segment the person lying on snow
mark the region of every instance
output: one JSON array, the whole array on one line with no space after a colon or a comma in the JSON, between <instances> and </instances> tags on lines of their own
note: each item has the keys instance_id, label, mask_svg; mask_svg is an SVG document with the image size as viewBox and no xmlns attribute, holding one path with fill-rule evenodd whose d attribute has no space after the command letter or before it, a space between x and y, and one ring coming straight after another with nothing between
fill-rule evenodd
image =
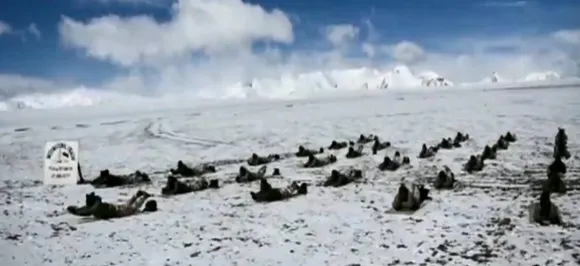
<instances>
[{"instance_id":1,"label":"person lying on snow","mask_svg":"<svg viewBox=\"0 0 580 266\"><path fill-rule=\"evenodd\" d=\"M498 150L507 150L509 147L509 143L502 134L497 141L495 145L496 146Z\"/></svg>"},{"instance_id":2,"label":"person lying on snow","mask_svg":"<svg viewBox=\"0 0 580 266\"><path fill-rule=\"evenodd\" d=\"M377 136L374 137L374 142L372 148L372 154L375 155L376 155L378 151L383 150L387 148L391 147L391 143L387 141L388 142L380 142L379 137Z\"/></svg>"},{"instance_id":3,"label":"person lying on snow","mask_svg":"<svg viewBox=\"0 0 580 266\"><path fill-rule=\"evenodd\" d=\"M469 138L469 134L464 134L460 132L457 132L457 133L454 139L454 142L461 143L467 141Z\"/></svg>"},{"instance_id":4,"label":"person lying on snow","mask_svg":"<svg viewBox=\"0 0 580 266\"><path fill-rule=\"evenodd\" d=\"M455 179L454 174L448 166L444 166L444 169L440 171L435 181L434 186L435 189L452 189L455 183Z\"/></svg>"},{"instance_id":5,"label":"person lying on snow","mask_svg":"<svg viewBox=\"0 0 580 266\"><path fill-rule=\"evenodd\" d=\"M493 145L491 148L489 145L486 145L481 155L482 160L484 161L490 159L495 160L497 157L497 145Z\"/></svg>"},{"instance_id":6,"label":"person lying on snow","mask_svg":"<svg viewBox=\"0 0 580 266\"><path fill-rule=\"evenodd\" d=\"M246 167L242 166L239 168L239 172L235 179L236 183L243 183L252 182L258 180L262 178L269 178L265 175L267 167L267 166L263 165L265 166L260 167L257 172L253 172L247 169ZM274 168L272 173L270 177L280 177L281 175L280 171L278 168Z\"/></svg>"},{"instance_id":7,"label":"person lying on snow","mask_svg":"<svg viewBox=\"0 0 580 266\"><path fill-rule=\"evenodd\" d=\"M393 171L398 170L401 166L406 165L410 165L410 158L406 156L401 160L401 156L399 151L396 151L392 160L389 156L385 156L382 163L378 166L379 170L383 171L387 170L389 171Z\"/></svg>"},{"instance_id":8,"label":"person lying on snow","mask_svg":"<svg viewBox=\"0 0 580 266\"><path fill-rule=\"evenodd\" d=\"M563 158L568 159L572 156L571 155L567 147L568 136L565 132L565 129L561 128L558 128L558 132L555 138L553 156L556 159Z\"/></svg>"},{"instance_id":9,"label":"person lying on snow","mask_svg":"<svg viewBox=\"0 0 580 266\"><path fill-rule=\"evenodd\" d=\"M356 150L351 146L350 148L349 146L347 153L345 157L350 159L357 158L363 156L363 152L362 152L364 147L361 145L359 145Z\"/></svg>"},{"instance_id":10,"label":"person lying on snow","mask_svg":"<svg viewBox=\"0 0 580 266\"><path fill-rule=\"evenodd\" d=\"M453 140L450 138L445 139L444 137L438 145L438 148L445 149L450 149L457 148L461 147L461 143L457 141L451 141Z\"/></svg>"},{"instance_id":11,"label":"person lying on snow","mask_svg":"<svg viewBox=\"0 0 580 266\"><path fill-rule=\"evenodd\" d=\"M97 188L114 187L126 185L134 185L139 184L150 183L151 181L150 177L146 174L139 171L136 171L135 173L127 175L117 175L111 174L109 170L107 169L101 171L99 176L91 181L86 181L81 179L84 183L88 183L92 185Z\"/></svg>"},{"instance_id":12,"label":"person lying on snow","mask_svg":"<svg viewBox=\"0 0 580 266\"><path fill-rule=\"evenodd\" d=\"M432 198L428 196L429 190L422 185L412 184L411 190L408 189L405 184L401 184L395 197L392 203L392 208L397 211L414 211L418 210L423 202Z\"/></svg>"},{"instance_id":13,"label":"person lying on snow","mask_svg":"<svg viewBox=\"0 0 580 266\"><path fill-rule=\"evenodd\" d=\"M508 142L515 142L517 140L516 135L512 133L509 130L505 135L504 139Z\"/></svg>"},{"instance_id":14,"label":"person lying on snow","mask_svg":"<svg viewBox=\"0 0 580 266\"><path fill-rule=\"evenodd\" d=\"M151 195L146 192L140 190L124 204L116 204L103 202L100 196L97 195L93 192L89 194L86 194L85 206L79 207L72 205L67 207L67 211L72 214L78 216L93 216L98 219L106 219L126 217L143 212L153 212L157 211L157 203L154 199L149 201L145 204L145 208L141 211L141 207Z\"/></svg>"},{"instance_id":15,"label":"person lying on snow","mask_svg":"<svg viewBox=\"0 0 580 266\"><path fill-rule=\"evenodd\" d=\"M370 135L366 136L363 134L362 133L359 137L359 139L357 141L358 144L366 144L374 141L374 135L372 134L368 134Z\"/></svg>"},{"instance_id":16,"label":"person lying on snow","mask_svg":"<svg viewBox=\"0 0 580 266\"><path fill-rule=\"evenodd\" d=\"M180 159L177 163L177 168L173 169L174 168L170 169L171 174L176 175L180 175L184 177L189 177L200 176L207 173L215 173L216 171L216 167L212 165L202 165L195 167L190 167L183 163Z\"/></svg>"},{"instance_id":17,"label":"person lying on snow","mask_svg":"<svg viewBox=\"0 0 580 266\"><path fill-rule=\"evenodd\" d=\"M163 187L161 191L162 195L176 195L189 193L199 191L205 190L209 188L217 189L219 186L218 179L212 179L208 182L207 178L201 177L191 180L178 180L174 175L169 175L167 178L167 182L165 187Z\"/></svg>"},{"instance_id":18,"label":"person lying on snow","mask_svg":"<svg viewBox=\"0 0 580 266\"><path fill-rule=\"evenodd\" d=\"M423 159L435 156L436 152L437 154L438 148L433 146L432 146L428 148L427 147L425 143L422 146L420 153L418 157L419 158Z\"/></svg>"},{"instance_id":19,"label":"person lying on snow","mask_svg":"<svg viewBox=\"0 0 580 266\"><path fill-rule=\"evenodd\" d=\"M327 187L330 186L335 187L339 187L344 186L353 182L356 180L362 179L362 170L356 169L350 169L344 173L342 173L336 170L331 170L331 175L327 178L323 184L323 186Z\"/></svg>"},{"instance_id":20,"label":"person lying on snow","mask_svg":"<svg viewBox=\"0 0 580 266\"><path fill-rule=\"evenodd\" d=\"M257 202L269 202L278 201L291 198L299 195L303 195L307 194L307 184L303 183L300 185L295 181L285 188L274 188L266 181L268 180L261 178L260 190L257 192L250 192L252 199Z\"/></svg>"},{"instance_id":21,"label":"person lying on snow","mask_svg":"<svg viewBox=\"0 0 580 266\"><path fill-rule=\"evenodd\" d=\"M265 157L258 156L256 153L253 153L251 157L247 160L248 165L252 166L256 166L270 163L271 162L277 161L281 159L280 155L276 154L271 154Z\"/></svg>"},{"instance_id":22,"label":"person lying on snow","mask_svg":"<svg viewBox=\"0 0 580 266\"><path fill-rule=\"evenodd\" d=\"M307 162L304 165L305 168L312 168L323 167L330 164L335 163L337 160L336 156L335 156L331 154L322 158L318 158L314 155L310 155Z\"/></svg>"},{"instance_id":23,"label":"person lying on snow","mask_svg":"<svg viewBox=\"0 0 580 266\"><path fill-rule=\"evenodd\" d=\"M551 202L550 197L550 192L545 191L541 194L539 202L531 204L529 208L529 216L530 222L539 224L544 226L551 225L562 225L562 219L559 210L557 206Z\"/></svg>"},{"instance_id":24,"label":"person lying on snow","mask_svg":"<svg viewBox=\"0 0 580 266\"><path fill-rule=\"evenodd\" d=\"M311 154L313 155L320 154L324 152L324 150L322 147L317 150L312 149L308 149L301 145L298 148L298 152L295 153L295 156L298 157L307 157L311 155Z\"/></svg>"},{"instance_id":25,"label":"person lying on snow","mask_svg":"<svg viewBox=\"0 0 580 266\"><path fill-rule=\"evenodd\" d=\"M353 146L354 144L355 143L351 141L347 143L346 141L338 142L340 141L333 140L328 148L330 150L340 150L349 146L349 145Z\"/></svg>"}]
</instances>

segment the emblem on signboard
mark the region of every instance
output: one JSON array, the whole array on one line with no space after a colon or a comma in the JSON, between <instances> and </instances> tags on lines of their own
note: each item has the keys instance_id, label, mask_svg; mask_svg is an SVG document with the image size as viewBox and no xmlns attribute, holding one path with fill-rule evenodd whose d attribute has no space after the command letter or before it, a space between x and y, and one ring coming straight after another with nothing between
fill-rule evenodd
<instances>
[{"instance_id":1,"label":"emblem on signboard","mask_svg":"<svg viewBox=\"0 0 580 266\"><path fill-rule=\"evenodd\" d=\"M48 151L46 155L46 159L50 160L58 164L64 163L68 163L72 161L76 161L76 155L74 149L66 144L61 142L62 143L57 143L51 147Z\"/></svg>"}]
</instances>

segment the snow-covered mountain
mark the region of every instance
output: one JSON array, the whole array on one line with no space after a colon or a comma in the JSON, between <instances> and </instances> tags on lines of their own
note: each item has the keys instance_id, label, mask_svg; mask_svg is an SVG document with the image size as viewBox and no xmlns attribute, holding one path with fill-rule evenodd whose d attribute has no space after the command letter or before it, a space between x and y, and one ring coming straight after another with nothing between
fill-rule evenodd
<instances>
[{"instance_id":1,"label":"snow-covered mountain","mask_svg":"<svg viewBox=\"0 0 580 266\"><path fill-rule=\"evenodd\" d=\"M271 98L304 97L321 92L396 89L417 89L433 87L463 86L467 87L498 83L510 84L514 83L523 84L536 82L552 82L561 79L558 73L551 71L532 73L521 79L515 79L511 80L503 77L498 73L494 72L488 77L478 82L456 84L433 71L426 71L415 74L406 66L398 66L392 69L382 70L364 67L362 68L321 71L297 74L285 74L277 78L255 78L248 81L235 83L220 90L215 88L197 91L195 97L218 99L245 98ZM70 91L51 94L44 94L38 93L14 97L10 99L0 100L0 111L5 111L23 109L38 109L80 106L91 106L105 104L127 105L142 102L155 102L162 101L162 99L97 90L82 87ZM163 97L177 99L192 98L191 94Z\"/></svg>"},{"instance_id":2,"label":"snow-covered mountain","mask_svg":"<svg viewBox=\"0 0 580 266\"><path fill-rule=\"evenodd\" d=\"M133 95L122 94L118 93L91 89L85 87L82 87L71 90L57 93L36 93L17 96L4 101L0 101L0 111L24 109L45 109L82 106L92 106L110 103L123 103L128 104L144 97Z\"/></svg>"},{"instance_id":3,"label":"snow-covered mountain","mask_svg":"<svg viewBox=\"0 0 580 266\"><path fill-rule=\"evenodd\" d=\"M537 72L528 74L524 79L524 81L543 81L556 80L560 80L561 78L559 74L553 71L548 71L546 72Z\"/></svg>"},{"instance_id":4,"label":"snow-covered mountain","mask_svg":"<svg viewBox=\"0 0 580 266\"><path fill-rule=\"evenodd\" d=\"M226 88L223 93L224 97L238 97L242 98L255 97L277 98L288 96L306 96L312 93L336 90L356 90L365 89L369 90L393 88L408 88L454 86L452 82L434 72L430 71L423 72L415 76L407 66L398 66L391 70L381 71L376 69L364 68L312 72L295 75L285 75L278 79L254 79L248 82L244 82L235 84Z\"/></svg>"},{"instance_id":5,"label":"snow-covered mountain","mask_svg":"<svg viewBox=\"0 0 580 266\"><path fill-rule=\"evenodd\" d=\"M502 76L498 72L493 72L490 76L485 78L478 82L471 83L464 83L461 85L474 85L478 84L501 83L520 83L533 82L550 81L554 81L561 80L561 76L557 73L553 71L548 71L544 72L534 72L529 74L523 78L517 79L509 79Z\"/></svg>"}]
</instances>

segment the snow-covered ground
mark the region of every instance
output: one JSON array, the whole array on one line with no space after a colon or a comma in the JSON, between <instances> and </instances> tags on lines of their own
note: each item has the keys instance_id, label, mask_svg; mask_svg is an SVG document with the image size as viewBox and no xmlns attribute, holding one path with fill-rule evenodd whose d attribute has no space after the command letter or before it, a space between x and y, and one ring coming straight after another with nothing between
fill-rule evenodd
<instances>
[{"instance_id":1,"label":"snow-covered ground","mask_svg":"<svg viewBox=\"0 0 580 266\"><path fill-rule=\"evenodd\" d=\"M198 106L132 113L126 110L116 117L111 111L83 116L79 110L68 112L53 110L0 113L0 260L5 266L29 265L303 265L475 265L488 259L491 265L575 265L580 262L579 158L580 120L580 87L525 90L452 90L421 92L389 91L340 97L293 101L266 101L249 104ZM287 185L291 180L320 181L334 168L342 169L352 166L364 169L366 181L337 189L311 186L308 195L282 202L255 204L248 193L258 189L258 184L245 185L229 184L220 189L167 198L157 198L161 210L156 213L107 221L79 223L79 218L63 213L66 205L83 203L85 194L94 190L89 186L50 187L42 185L42 153L45 140L78 139L81 144L81 161L85 176L94 177L103 168L126 173L139 169L146 172L162 171L171 167L180 159L191 163L246 158L254 151L260 154L292 152L301 144L314 148L328 145L334 139L353 139L362 133L374 133L393 143L394 147L373 156L347 160L341 150L337 165L312 170L300 169L301 159L291 158L269 165L281 169L285 179L273 181L276 185ZM564 228L542 227L528 223L527 205L539 196L534 184L544 178L545 167L550 162L553 138L558 127L566 128L573 157L567 161L569 172L565 180L573 190L564 196L553 196L553 201L559 206L568 225ZM386 214L401 179L424 181L433 177L443 165L449 165L465 187L454 191L431 191L434 200L413 215ZM460 170L469 155L480 152L509 129L520 138L480 173L469 175ZM422 142L434 143L445 137L452 137L458 131L465 131L473 137L462 148L439 152L433 160L416 159ZM396 149L412 158L412 168L392 173L376 171L376 167L385 154L392 155ZM139 188L114 188L96 191L110 201L125 200ZM240 164L221 165L214 177L231 181ZM156 173L154 185L140 187L157 195L165 180L162 173ZM514 189L498 189L509 184Z\"/></svg>"}]
</instances>

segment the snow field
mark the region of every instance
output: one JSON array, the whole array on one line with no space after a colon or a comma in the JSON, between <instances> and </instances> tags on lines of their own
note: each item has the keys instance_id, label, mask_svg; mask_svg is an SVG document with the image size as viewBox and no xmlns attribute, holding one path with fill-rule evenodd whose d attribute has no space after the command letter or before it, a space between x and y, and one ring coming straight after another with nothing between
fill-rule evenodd
<instances>
[{"instance_id":1,"label":"snow field","mask_svg":"<svg viewBox=\"0 0 580 266\"><path fill-rule=\"evenodd\" d=\"M0 226L0 259L8 265L344 265L351 263L366 265L393 265L409 263L416 265L475 265L490 259L492 265L573 265L579 260L580 228L579 194L574 190L564 196L552 196L569 225L563 228L536 226L528 222L527 205L540 194L529 187L532 182L543 179L545 166L550 163L553 138L558 126L566 128L573 158L565 162L570 171L565 180L577 189L580 116L577 110L580 99L578 88L502 91L458 91L384 94L366 97L256 103L249 106L242 105L184 109L165 113L146 113L121 119L94 117L80 122L78 117L40 121L27 116L17 123L6 121L0 129L0 205L3 210ZM279 167L285 179L271 181L276 186L283 186L296 179L317 184L333 170L354 167L365 169L365 182L336 189L311 186L308 195L269 204L255 204L249 196L249 191L258 190L258 184L227 184L222 188L168 198L157 198L160 212L115 220L84 223L63 212L66 205L83 203L84 194L94 190L89 186L50 187L37 184L42 178L42 153L44 141L55 139L80 139L84 176L95 177L100 169L107 168L114 172L127 173L138 169L147 172L162 171L171 167L180 159L190 163L246 158L253 152L260 154L294 152L300 144L310 148L327 147L332 140L355 139L361 134L375 133L395 147L357 159L344 159L345 150L334 152L340 158L336 164L320 169L301 169L304 158L292 158L270 164L267 171ZM449 165L464 186L456 191L430 191L434 200L412 216L387 214L400 179L424 181L434 177L443 165ZM460 170L469 155L480 152L508 130L517 134L518 140L479 173L468 175ZM458 130L470 134L471 138L462 148L441 151L432 159L420 160L416 158L422 143L433 144L445 137L453 137ZM139 188L158 194L165 181L163 173L153 174L154 184L142 187L101 189L96 191L108 201L125 200ZM411 157L412 168L393 172L379 172L376 167L386 153L391 156L396 150ZM208 175L225 181L232 179L240 164L219 165L217 174ZM495 188L520 183L521 188L505 190ZM13 131L27 122L28 131ZM22 236L17 240L7 240L17 234ZM491 188L475 187L484 184ZM370 143L365 151L370 153Z\"/></svg>"}]
</instances>

